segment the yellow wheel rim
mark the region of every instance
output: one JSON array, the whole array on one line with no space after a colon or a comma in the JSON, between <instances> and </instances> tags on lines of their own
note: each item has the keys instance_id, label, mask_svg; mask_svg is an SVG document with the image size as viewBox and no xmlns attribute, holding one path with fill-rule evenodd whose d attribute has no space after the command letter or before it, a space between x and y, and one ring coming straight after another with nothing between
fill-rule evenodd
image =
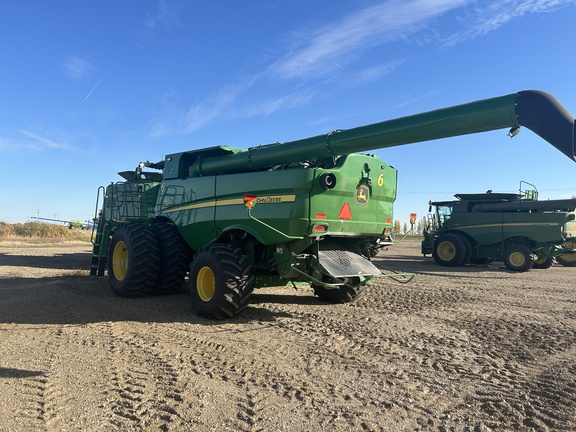
<instances>
[{"instance_id":1,"label":"yellow wheel rim","mask_svg":"<svg viewBox=\"0 0 576 432\"><path fill-rule=\"evenodd\" d=\"M522 253L518 252L515 252L510 255L509 260L513 265L517 267L522 266L525 262L525 257Z\"/></svg>"},{"instance_id":2,"label":"yellow wheel rim","mask_svg":"<svg viewBox=\"0 0 576 432\"><path fill-rule=\"evenodd\" d=\"M213 297L215 293L215 289L216 283L214 273L210 267L204 266L199 270L196 280L196 288L199 296L202 300L206 302L210 301Z\"/></svg>"},{"instance_id":3,"label":"yellow wheel rim","mask_svg":"<svg viewBox=\"0 0 576 432\"><path fill-rule=\"evenodd\" d=\"M120 241L115 245L112 257L112 261L114 276L118 281L122 281L126 277L128 269L128 264L129 258L127 248L123 241Z\"/></svg>"},{"instance_id":4,"label":"yellow wheel rim","mask_svg":"<svg viewBox=\"0 0 576 432\"><path fill-rule=\"evenodd\" d=\"M545 257L540 257L536 259L535 258L534 263L538 264L542 264L546 262L547 260L547 258Z\"/></svg>"},{"instance_id":5,"label":"yellow wheel rim","mask_svg":"<svg viewBox=\"0 0 576 432\"><path fill-rule=\"evenodd\" d=\"M456 249L453 243L448 241L443 241L438 245L437 249L437 253L440 258L444 261L449 261L455 257L456 253Z\"/></svg>"},{"instance_id":6,"label":"yellow wheel rim","mask_svg":"<svg viewBox=\"0 0 576 432\"><path fill-rule=\"evenodd\" d=\"M576 260L576 253L568 252L570 253L567 253L559 256L561 257L561 258L567 262L575 262Z\"/></svg>"}]
</instances>

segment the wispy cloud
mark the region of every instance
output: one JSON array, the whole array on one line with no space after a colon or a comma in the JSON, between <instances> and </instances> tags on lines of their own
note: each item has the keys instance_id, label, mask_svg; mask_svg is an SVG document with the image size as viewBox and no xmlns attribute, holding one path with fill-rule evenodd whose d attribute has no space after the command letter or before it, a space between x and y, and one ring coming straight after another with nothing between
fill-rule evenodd
<instances>
[{"instance_id":1,"label":"wispy cloud","mask_svg":"<svg viewBox=\"0 0 576 432\"><path fill-rule=\"evenodd\" d=\"M76 56L70 56L65 59L63 66L64 70L69 77L75 81L79 81L85 77L90 75L94 73L95 69L91 62L86 59L82 57Z\"/></svg>"},{"instance_id":2,"label":"wispy cloud","mask_svg":"<svg viewBox=\"0 0 576 432\"><path fill-rule=\"evenodd\" d=\"M11 150L16 148L18 146L11 140L6 138L0 137L0 150Z\"/></svg>"},{"instance_id":3,"label":"wispy cloud","mask_svg":"<svg viewBox=\"0 0 576 432\"><path fill-rule=\"evenodd\" d=\"M399 39L422 28L430 20L466 4L471 0L439 0L435 1L425 0L391 0L368 7L337 22L332 23L316 31L301 34L302 43L295 51L289 53L270 67L270 73L284 79L322 76L347 67L366 51L379 45Z\"/></svg>"},{"instance_id":4,"label":"wispy cloud","mask_svg":"<svg viewBox=\"0 0 576 432\"><path fill-rule=\"evenodd\" d=\"M261 101L241 111L239 115L241 117L246 118L258 116L267 116L282 109L292 109L304 105L316 96L316 92L309 90L304 91L296 92L290 94L267 100Z\"/></svg>"},{"instance_id":5,"label":"wispy cloud","mask_svg":"<svg viewBox=\"0 0 576 432\"><path fill-rule=\"evenodd\" d=\"M576 0L496 0L480 2L476 0L384 0L318 28L309 30L301 29L290 34L282 53L273 58L272 52L266 52L267 63L249 79L242 78L238 84L225 85L213 94L196 102L186 110L178 109L180 115L174 116L174 106L169 108L172 119L178 118L185 133L194 132L220 116L249 117L260 115L269 115L280 110L290 109L304 105L314 98L322 89L333 88L335 84L362 85L377 81L409 62L410 58L399 58L391 54L391 58L359 69L358 66L372 50L387 44L409 40L421 47L433 44L449 47L486 34L499 28L512 20L527 14L550 12L566 5L576 3ZM278 93L239 109L236 105L239 98L249 90L262 90L267 88L269 93ZM171 129L165 125L155 129L157 133L164 133ZM443 24L449 18L451 33L447 35Z\"/></svg>"},{"instance_id":6,"label":"wispy cloud","mask_svg":"<svg viewBox=\"0 0 576 432\"><path fill-rule=\"evenodd\" d=\"M19 132L28 138L25 144L27 147L36 150L44 150L48 149L55 150L73 150L75 147L69 143L67 138L60 132L46 132L27 129L23 129Z\"/></svg>"},{"instance_id":7,"label":"wispy cloud","mask_svg":"<svg viewBox=\"0 0 576 432\"><path fill-rule=\"evenodd\" d=\"M145 28L149 30L156 30L163 27L180 26L180 12L182 7L184 6L182 2L178 1L159 0L154 11L147 13L143 23Z\"/></svg>"},{"instance_id":8,"label":"wispy cloud","mask_svg":"<svg viewBox=\"0 0 576 432\"><path fill-rule=\"evenodd\" d=\"M527 14L546 13L553 12L565 6L572 4L576 4L576 0L497 0L474 7L467 11L466 15L460 17L462 30L454 33L443 40L443 44L448 47L462 43L468 40L483 36L502 27L506 24Z\"/></svg>"}]
</instances>

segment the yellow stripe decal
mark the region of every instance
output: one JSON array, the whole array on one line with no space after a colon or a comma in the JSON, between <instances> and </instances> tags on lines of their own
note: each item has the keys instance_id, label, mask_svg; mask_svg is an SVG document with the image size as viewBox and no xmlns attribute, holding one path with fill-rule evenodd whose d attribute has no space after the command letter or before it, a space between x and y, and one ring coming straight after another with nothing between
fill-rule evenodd
<instances>
[{"instance_id":1,"label":"yellow stripe decal","mask_svg":"<svg viewBox=\"0 0 576 432\"><path fill-rule=\"evenodd\" d=\"M560 226L561 224L549 222L550 223L542 223L526 222L524 223L516 223L494 224L489 224L469 226L466 226L466 228L488 228L499 227L530 226ZM461 227L459 226L455 225L455 228Z\"/></svg>"},{"instance_id":2,"label":"yellow stripe decal","mask_svg":"<svg viewBox=\"0 0 576 432\"><path fill-rule=\"evenodd\" d=\"M200 203L190 204L177 207L170 209L164 210L163 213L169 213L187 210L233 205L244 205L244 198L230 198L232 199L217 200L219 201L213 200ZM265 196L257 197L256 202L258 204L267 204L286 203L295 202L296 198L295 193L290 195L285 195Z\"/></svg>"}]
</instances>

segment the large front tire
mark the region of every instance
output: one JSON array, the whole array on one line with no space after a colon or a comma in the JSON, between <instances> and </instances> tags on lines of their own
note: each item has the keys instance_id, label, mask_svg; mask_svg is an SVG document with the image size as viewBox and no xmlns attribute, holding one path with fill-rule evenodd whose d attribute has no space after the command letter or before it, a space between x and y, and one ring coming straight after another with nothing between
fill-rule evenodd
<instances>
[{"instance_id":1,"label":"large front tire","mask_svg":"<svg viewBox=\"0 0 576 432\"><path fill-rule=\"evenodd\" d=\"M440 235L435 241L433 252L433 258L437 264L444 266L456 267L465 263L470 257L469 247L470 243L464 239L461 235L449 233Z\"/></svg>"},{"instance_id":2,"label":"large front tire","mask_svg":"<svg viewBox=\"0 0 576 432\"><path fill-rule=\"evenodd\" d=\"M193 306L198 315L211 319L226 319L238 315L248 306L254 287L254 280L248 259L241 249L222 244L213 244L200 249L196 254L190 266L189 285Z\"/></svg>"},{"instance_id":3,"label":"large front tire","mask_svg":"<svg viewBox=\"0 0 576 432\"><path fill-rule=\"evenodd\" d=\"M529 271L533 267L533 262L530 251L527 247L520 245L512 245L505 250L503 258L504 263L507 268L512 271L521 272Z\"/></svg>"},{"instance_id":4,"label":"large front tire","mask_svg":"<svg viewBox=\"0 0 576 432\"><path fill-rule=\"evenodd\" d=\"M136 297L151 293L156 285L159 269L159 247L153 231L147 225L135 223L122 225L114 232L110 245L108 259L108 272L110 284L114 294L120 297Z\"/></svg>"}]
</instances>

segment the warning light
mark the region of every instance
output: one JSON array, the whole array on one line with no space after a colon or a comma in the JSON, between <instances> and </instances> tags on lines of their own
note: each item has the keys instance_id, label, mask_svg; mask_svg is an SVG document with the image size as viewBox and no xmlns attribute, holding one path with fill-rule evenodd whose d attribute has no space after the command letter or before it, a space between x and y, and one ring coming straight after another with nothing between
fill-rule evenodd
<instances>
[{"instance_id":1,"label":"warning light","mask_svg":"<svg viewBox=\"0 0 576 432\"><path fill-rule=\"evenodd\" d=\"M316 213L316 219L326 219L327 217L326 213Z\"/></svg>"},{"instance_id":2,"label":"warning light","mask_svg":"<svg viewBox=\"0 0 576 432\"><path fill-rule=\"evenodd\" d=\"M411 213L410 216L410 224L413 225L415 224L417 216L415 213Z\"/></svg>"},{"instance_id":3,"label":"warning light","mask_svg":"<svg viewBox=\"0 0 576 432\"><path fill-rule=\"evenodd\" d=\"M387 224L391 224L392 223L392 219L391 218L387 218L386 221Z\"/></svg>"},{"instance_id":4,"label":"warning light","mask_svg":"<svg viewBox=\"0 0 576 432\"><path fill-rule=\"evenodd\" d=\"M315 232L326 232L327 228L326 226L322 225L314 225L313 230Z\"/></svg>"},{"instance_id":5,"label":"warning light","mask_svg":"<svg viewBox=\"0 0 576 432\"><path fill-rule=\"evenodd\" d=\"M343 220L351 220L352 218L351 210L349 204L346 202L345 202L342 207L339 214L339 218Z\"/></svg>"}]
</instances>

